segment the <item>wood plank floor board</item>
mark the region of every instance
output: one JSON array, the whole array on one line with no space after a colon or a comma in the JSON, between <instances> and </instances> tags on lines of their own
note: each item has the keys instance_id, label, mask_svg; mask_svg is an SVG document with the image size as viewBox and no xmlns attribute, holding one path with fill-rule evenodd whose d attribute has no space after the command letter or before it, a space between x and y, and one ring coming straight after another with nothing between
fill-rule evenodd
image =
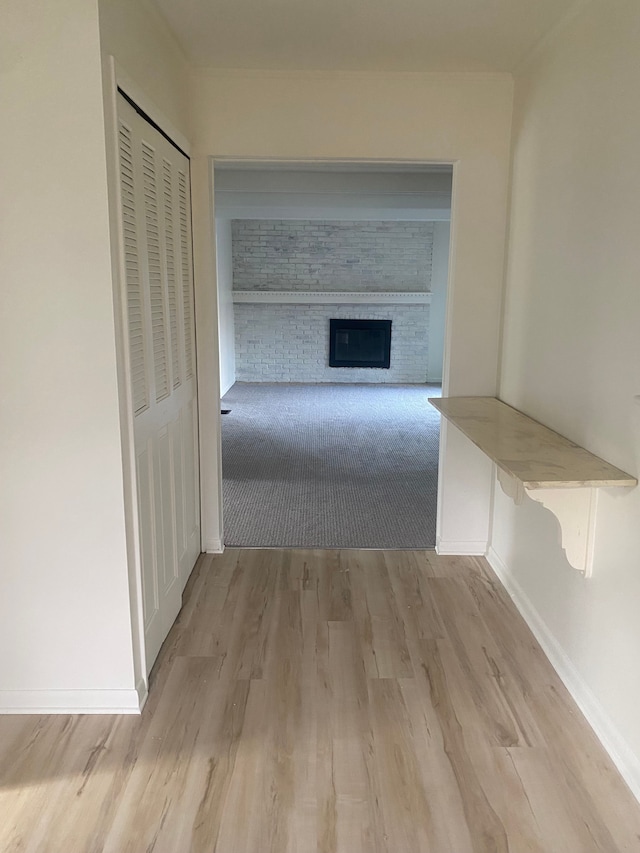
<instances>
[{"instance_id":1,"label":"wood plank floor board","mask_svg":"<svg viewBox=\"0 0 640 853\"><path fill-rule=\"evenodd\" d=\"M431 552L228 550L223 555L201 557L187 586L184 606L153 669L148 702L141 717L79 716L0 717L0 850L5 853L614 853L640 851L640 809L484 559L438 556Z\"/></svg>"},{"instance_id":2,"label":"wood plank floor board","mask_svg":"<svg viewBox=\"0 0 640 853\"><path fill-rule=\"evenodd\" d=\"M199 824L202 818L198 816L200 805L218 781L213 776L216 770L224 769L223 779L230 768L242 726L249 681L222 682L218 676L218 663L214 658L198 657L179 657L174 663L163 694L162 700L143 740L123 796L123 806L119 811L104 848L105 853L153 849L162 850L176 850Z\"/></svg>"},{"instance_id":3,"label":"wood plank floor board","mask_svg":"<svg viewBox=\"0 0 640 853\"><path fill-rule=\"evenodd\" d=\"M456 851L456 853L471 853L474 849L466 819L460 791L450 762L443 748L443 738L439 723L435 724L438 732L434 731L433 715L437 715L429 700L425 706L424 690L419 677L413 679L399 679L399 683L408 720L411 744L427 801L430 806L430 850Z\"/></svg>"},{"instance_id":4,"label":"wood plank floor board","mask_svg":"<svg viewBox=\"0 0 640 853\"><path fill-rule=\"evenodd\" d=\"M385 829L385 839L388 849L402 853L418 853L438 849L432 806L427 796L418 762L418 754L414 744L414 737L420 737L414 731L397 679L371 679L369 683L369 704L373 733L373 745L376 773Z\"/></svg>"},{"instance_id":5,"label":"wood plank floor board","mask_svg":"<svg viewBox=\"0 0 640 853\"><path fill-rule=\"evenodd\" d=\"M412 637L416 639L437 639L444 638L446 634L432 591L432 585L425 569L426 561L421 558L423 552L403 552L402 560L398 560L394 552L382 552L395 598L404 623L405 637Z\"/></svg>"},{"instance_id":6,"label":"wood plank floor board","mask_svg":"<svg viewBox=\"0 0 640 853\"><path fill-rule=\"evenodd\" d=\"M351 604L351 588L348 576L348 571L340 552L336 550L300 550L292 552L292 566L291 577L297 586L307 591L314 590L318 601L318 618L328 621L343 621L352 619Z\"/></svg>"},{"instance_id":7,"label":"wood plank floor board","mask_svg":"<svg viewBox=\"0 0 640 853\"><path fill-rule=\"evenodd\" d=\"M421 663L428 688L429 700L437 711L443 738L443 750L450 764L456 784L461 796L465 817L472 843L474 853L484 853L488 851L503 853L509 850L509 843L504 826L492 806L483 787L481 778L472 761L467 746L467 738L478 737L476 732L466 733L458 719L452 699L449 683L450 677L441 653L442 641L427 641L420 642Z\"/></svg>"},{"instance_id":8,"label":"wood plank floor board","mask_svg":"<svg viewBox=\"0 0 640 853\"><path fill-rule=\"evenodd\" d=\"M481 725L484 734L496 746L534 745L542 740L528 707L514 684L501 650L489 632L484 630L480 610L464 582L454 579L439 579L433 580L433 593L442 618L446 623L447 639L438 643L441 655L447 659L446 667L454 703L463 721L470 726Z\"/></svg>"},{"instance_id":9,"label":"wood plank floor board","mask_svg":"<svg viewBox=\"0 0 640 853\"><path fill-rule=\"evenodd\" d=\"M229 775L228 788L220 814L219 825L214 827L207 846L195 849L205 851L212 850L218 853L241 853L270 848L265 845L261 848L264 811L265 786L264 771L266 760L266 733L265 716L267 685L264 680L253 680L250 684L242 734ZM188 836L183 843L187 850L194 840Z\"/></svg>"},{"instance_id":10,"label":"wood plank floor board","mask_svg":"<svg viewBox=\"0 0 640 853\"><path fill-rule=\"evenodd\" d=\"M75 848L92 853L102 850L105 838L121 803L121 796L134 764L138 744L148 725L148 720L134 717L101 717L102 724L97 730L95 717L44 716L33 718L37 722L33 737L22 749L22 761L13 765L0 763L0 849L4 851L61 851ZM90 835L87 833L86 812L92 815Z\"/></svg>"},{"instance_id":11,"label":"wood plank floor board","mask_svg":"<svg viewBox=\"0 0 640 853\"><path fill-rule=\"evenodd\" d=\"M244 566L239 569L246 582L239 586L233 609L229 608L229 617L232 621L229 631L222 629L217 633L217 642L225 651L225 661L222 668L222 676L233 678L261 678L269 633L272 627L272 617L277 601L275 593L278 583L278 561L275 554L269 551L247 551L247 572Z\"/></svg>"},{"instance_id":12,"label":"wood plank floor board","mask_svg":"<svg viewBox=\"0 0 640 853\"><path fill-rule=\"evenodd\" d=\"M499 581L489 566L485 563L483 572L467 578L465 582L476 601L487 631L499 645L503 660L507 662L512 675L524 697L559 682L553 668Z\"/></svg>"},{"instance_id":13,"label":"wood plank floor board","mask_svg":"<svg viewBox=\"0 0 640 853\"><path fill-rule=\"evenodd\" d=\"M408 552L421 556L421 561L424 566L425 573L431 577L454 578L471 578L482 574L483 565L478 558L472 557L449 555L438 555L433 551L424 551L420 552Z\"/></svg>"},{"instance_id":14,"label":"wood plank floor board","mask_svg":"<svg viewBox=\"0 0 640 853\"><path fill-rule=\"evenodd\" d=\"M355 620L360 629L359 636L365 656L365 665L368 676L381 678L408 677L413 675L410 657L406 642L405 629L400 606L396 599L382 551L344 551L344 563L352 590L352 604Z\"/></svg>"},{"instance_id":15,"label":"wood plank floor board","mask_svg":"<svg viewBox=\"0 0 640 853\"><path fill-rule=\"evenodd\" d=\"M544 731L548 747L547 754L553 777L561 782L561 788L567 805L590 829L593 836L600 845L595 849L631 851L640 851L640 827L626 819L630 810L638 807L632 795L584 718L572 701L564 685L559 682L531 698L532 710L537 717L545 720Z\"/></svg>"},{"instance_id":16,"label":"wood plank floor board","mask_svg":"<svg viewBox=\"0 0 640 853\"><path fill-rule=\"evenodd\" d=\"M318 786L317 791L319 827L318 850L327 853L349 850L361 853L371 850L386 851L380 801L375 778L372 751L373 736L368 710L367 682L354 624L345 622L323 622L318 627L318 677L319 687L318 716Z\"/></svg>"},{"instance_id":17,"label":"wood plank floor board","mask_svg":"<svg viewBox=\"0 0 640 853\"><path fill-rule=\"evenodd\" d=\"M221 654L227 655L232 621L237 619L240 603L244 598L248 575L241 566L236 555L234 559L227 559L213 571L211 557L200 557L186 591L186 601L164 645L163 654L159 657L156 667L168 664L168 659L178 654L185 656L210 656Z\"/></svg>"},{"instance_id":18,"label":"wood plank floor board","mask_svg":"<svg viewBox=\"0 0 640 853\"><path fill-rule=\"evenodd\" d=\"M567 789L547 751L542 749L524 749L515 747L500 751L499 761L501 769L488 779L494 779L491 792L495 795L494 803L499 813L516 825L521 838L522 849L544 853L550 849L562 851L580 850L586 853L609 849L619 849L603 827L598 826L595 833L590 825L598 820L590 815L584 817L567 795ZM525 794L529 813L521 814L517 810ZM494 784L496 779L511 779L511 786ZM594 837L599 832L600 840ZM520 796L513 796L519 790Z\"/></svg>"}]
</instances>

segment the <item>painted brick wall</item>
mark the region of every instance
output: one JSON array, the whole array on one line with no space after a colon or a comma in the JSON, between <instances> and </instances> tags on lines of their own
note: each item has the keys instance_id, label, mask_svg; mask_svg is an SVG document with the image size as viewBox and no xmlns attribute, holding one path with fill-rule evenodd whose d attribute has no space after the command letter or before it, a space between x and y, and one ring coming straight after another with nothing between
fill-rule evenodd
<instances>
[{"instance_id":1,"label":"painted brick wall","mask_svg":"<svg viewBox=\"0 0 640 853\"><path fill-rule=\"evenodd\" d=\"M233 285L235 290L364 291L430 291L433 237L433 222L374 222L259 220L233 220L232 225L233 257Z\"/></svg>"},{"instance_id":2,"label":"painted brick wall","mask_svg":"<svg viewBox=\"0 0 640 853\"><path fill-rule=\"evenodd\" d=\"M297 305L236 303L235 308L236 363L238 382L340 382L425 383L427 377L429 305L388 305L363 306L311 304ZM390 369L352 368L332 368L328 367L329 321L330 317L365 319L392 319L391 364Z\"/></svg>"}]
</instances>

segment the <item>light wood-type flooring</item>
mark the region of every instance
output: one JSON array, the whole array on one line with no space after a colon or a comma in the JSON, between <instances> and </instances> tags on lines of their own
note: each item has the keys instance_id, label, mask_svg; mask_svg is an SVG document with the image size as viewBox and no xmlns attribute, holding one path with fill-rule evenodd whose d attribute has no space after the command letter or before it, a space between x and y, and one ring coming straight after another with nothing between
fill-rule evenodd
<instances>
[{"instance_id":1,"label":"light wood-type flooring","mask_svg":"<svg viewBox=\"0 0 640 853\"><path fill-rule=\"evenodd\" d=\"M0 850L51 853L364 853L575 853L640 851L640 810L484 560L436 556L431 552L228 550L223 556L201 558L188 587L185 605L162 651L153 677L149 701L141 717L41 716L0 718Z\"/></svg>"}]
</instances>

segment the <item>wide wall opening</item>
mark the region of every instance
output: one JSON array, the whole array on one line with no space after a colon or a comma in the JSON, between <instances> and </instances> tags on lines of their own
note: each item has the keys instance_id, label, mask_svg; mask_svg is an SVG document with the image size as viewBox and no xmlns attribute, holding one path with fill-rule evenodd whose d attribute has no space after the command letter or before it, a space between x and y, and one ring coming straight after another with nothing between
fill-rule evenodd
<instances>
[{"instance_id":1,"label":"wide wall opening","mask_svg":"<svg viewBox=\"0 0 640 853\"><path fill-rule=\"evenodd\" d=\"M224 543L229 546L334 548L434 548L438 468L439 418L427 399L441 393L451 205L451 167L356 167L313 168L215 167L215 201L221 386Z\"/></svg>"}]
</instances>

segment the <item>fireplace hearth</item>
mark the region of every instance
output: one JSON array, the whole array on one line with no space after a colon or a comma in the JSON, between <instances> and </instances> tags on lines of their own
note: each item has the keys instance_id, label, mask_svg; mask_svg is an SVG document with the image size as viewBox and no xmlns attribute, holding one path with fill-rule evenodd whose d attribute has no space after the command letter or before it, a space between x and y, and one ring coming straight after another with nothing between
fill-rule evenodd
<instances>
[{"instance_id":1,"label":"fireplace hearth","mask_svg":"<svg viewBox=\"0 0 640 853\"><path fill-rule=\"evenodd\" d=\"M390 368L391 320L341 319L331 318L330 323L329 352L329 366L338 368L343 367L366 368Z\"/></svg>"}]
</instances>

